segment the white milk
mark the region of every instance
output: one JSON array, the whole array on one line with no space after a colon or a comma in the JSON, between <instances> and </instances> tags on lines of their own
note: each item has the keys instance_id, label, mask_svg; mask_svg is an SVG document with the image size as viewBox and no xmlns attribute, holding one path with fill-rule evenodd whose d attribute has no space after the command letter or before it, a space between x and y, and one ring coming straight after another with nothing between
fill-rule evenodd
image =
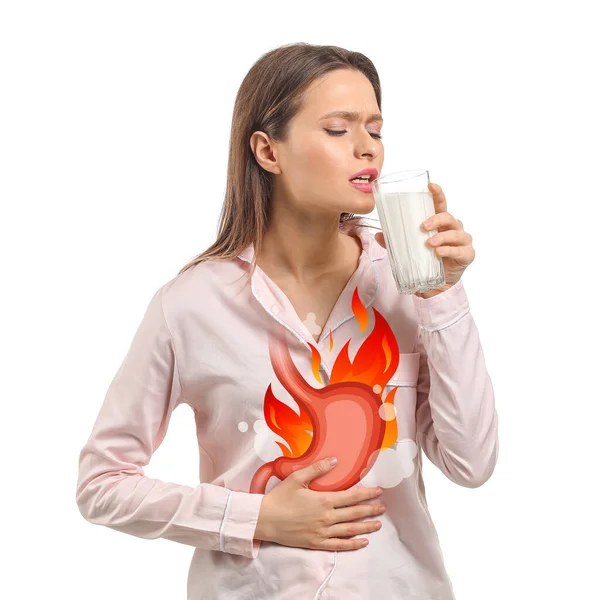
<instances>
[{"instance_id":1,"label":"white milk","mask_svg":"<svg viewBox=\"0 0 600 600\"><path fill-rule=\"evenodd\" d=\"M420 224L435 213L432 192L401 192L385 194L382 198L380 194L375 194L376 205L384 236L393 273L398 290L403 293L412 293L440 287L445 284L442 259L435 254L435 249L426 244L426 240L436 234L438 229L423 231Z\"/></svg>"}]
</instances>

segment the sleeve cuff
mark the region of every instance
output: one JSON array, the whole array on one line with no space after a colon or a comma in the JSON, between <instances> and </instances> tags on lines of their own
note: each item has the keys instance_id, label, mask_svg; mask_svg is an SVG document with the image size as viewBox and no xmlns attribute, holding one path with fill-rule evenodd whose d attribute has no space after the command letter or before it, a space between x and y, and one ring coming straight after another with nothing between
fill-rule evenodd
<instances>
[{"instance_id":1,"label":"sleeve cuff","mask_svg":"<svg viewBox=\"0 0 600 600\"><path fill-rule=\"evenodd\" d=\"M231 491L225 510L223 525L220 536L221 550L225 552L241 555L250 558L255 558L258 554L261 542L260 540L255 540L254 537L260 509L264 494L256 494Z\"/></svg>"},{"instance_id":2,"label":"sleeve cuff","mask_svg":"<svg viewBox=\"0 0 600 600\"><path fill-rule=\"evenodd\" d=\"M434 331L444 328L452 324L469 312L470 308L463 282L460 278L459 281L446 290L434 296L427 298L421 298L413 294L413 300L420 326L427 330Z\"/></svg>"}]
</instances>

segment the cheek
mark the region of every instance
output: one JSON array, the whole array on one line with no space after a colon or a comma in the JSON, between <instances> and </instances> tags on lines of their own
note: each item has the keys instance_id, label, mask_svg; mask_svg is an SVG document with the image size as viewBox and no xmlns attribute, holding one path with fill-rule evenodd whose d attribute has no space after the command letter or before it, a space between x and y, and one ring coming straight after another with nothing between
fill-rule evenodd
<instances>
[{"instance_id":1,"label":"cheek","mask_svg":"<svg viewBox=\"0 0 600 600\"><path fill-rule=\"evenodd\" d=\"M345 165L347 158L338 141L337 145L326 140L314 141L310 144L306 145L302 150L298 149L294 154L293 161L293 176L294 188L318 196L327 189L331 190L332 186L343 185L346 171Z\"/></svg>"},{"instance_id":2,"label":"cheek","mask_svg":"<svg viewBox=\"0 0 600 600\"><path fill-rule=\"evenodd\" d=\"M340 141L332 138L321 140L311 145L306 154L306 160L313 172L318 173L324 178L329 179L334 179L342 170L343 172L345 152Z\"/></svg>"}]
</instances>

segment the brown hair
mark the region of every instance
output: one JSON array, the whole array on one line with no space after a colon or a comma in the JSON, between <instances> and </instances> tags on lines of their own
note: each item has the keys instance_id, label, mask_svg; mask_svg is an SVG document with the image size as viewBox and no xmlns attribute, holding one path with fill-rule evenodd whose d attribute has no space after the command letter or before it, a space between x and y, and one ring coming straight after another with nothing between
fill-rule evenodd
<instances>
[{"instance_id":1,"label":"brown hair","mask_svg":"<svg viewBox=\"0 0 600 600\"><path fill-rule=\"evenodd\" d=\"M243 80L236 97L232 118L225 197L220 216L217 239L209 248L186 264L178 273L183 272L193 266L209 259L232 260L253 242L255 251L249 275L254 271L265 231L269 223L272 182L273 175L259 165L250 147L250 137L254 131L264 131L275 141L284 141L288 133L288 124L302 107L303 94L313 81L335 69L351 69L363 73L372 84L379 109L381 110L381 90L379 76L372 61L361 53L330 45L314 45L306 43L295 43L282 46L263 54L253 65ZM348 213L340 213L340 225L366 226L358 222L363 217Z\"/></svg>"}]
</instances>

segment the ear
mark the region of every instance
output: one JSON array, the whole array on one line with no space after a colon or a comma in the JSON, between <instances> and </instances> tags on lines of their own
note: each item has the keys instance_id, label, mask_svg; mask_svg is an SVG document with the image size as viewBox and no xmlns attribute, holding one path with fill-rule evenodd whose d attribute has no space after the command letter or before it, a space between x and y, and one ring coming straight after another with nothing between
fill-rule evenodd
<instances>
[{"instance_id":1,"label":"ear","mask_svg":"<svg viewBox=\"0 0 600 600\"><path fill-rule=\"evenodd\" d=\"M258 164L267 171L276 174L282 173L278 164L277 153L277 149L267 134L261 131L254 131L250 138L250 146L253 153Z\"/></svg>"}]
</instances>

